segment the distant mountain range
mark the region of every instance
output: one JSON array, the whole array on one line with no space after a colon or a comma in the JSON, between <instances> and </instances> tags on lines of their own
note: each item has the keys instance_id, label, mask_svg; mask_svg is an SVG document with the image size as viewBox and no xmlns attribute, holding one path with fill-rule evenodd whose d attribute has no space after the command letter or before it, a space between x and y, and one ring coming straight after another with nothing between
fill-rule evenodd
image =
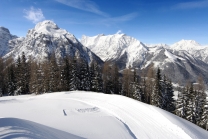
<instances>
[{"instance_id":1,"label":"distant mountain range","mask_svg":"<svg viewBox=\"0 0 208 139\"><path fill-rule=\"evenodd\" d=\"M155 69L156 68L160 67L167 76L172 79L173 82L181 83L185 83L185 81L191 81L195 82L199 76L204 77L206 83L208 83L208 52L208 46L202 46L194 40L182 40L170 46L166 44L147 45L132 37L122 34L106 35L101 34L93 37L83 36L81 40L82 44L90 49L96 54L104 61L111 61L117 63L120 69L130 68L128 67L143 69L147 69L150 65L154 64Z\"/></svg>"},{"instance_id":2,"label":"distant mountain range","mask_svg":"<svg viewBox=\"0 0 208 139\"><path fill-rule=\"evenodd\" d=\"M10 34L9 30L3 27L0 27L0 55L4 58L11 56L15 59L24 51L27 57L31 57L36 60L42 61L48 58L52 52L55 52L56 59L67 55L81 57L90 63L94 60L101 64L103 60L104 61L110 61L114 62L118 65L120 70L127 68L132 68L147 69L150 65L154 64L154 68L160 67L165 74L175 82L185 83L187 80L195 82L198 76L202 76L208 85L208 46L202 46L194 40L182 40L170 46L166 44L147 45L132 37L122 34L107 35L101 34L93 37L83 36L80 42L75 37L75 36L65 30L60 28L52 21L47 20L37 24L34 29L30 29L25 37L19 38L16 36Z\"/></svg>"}]
</instances>

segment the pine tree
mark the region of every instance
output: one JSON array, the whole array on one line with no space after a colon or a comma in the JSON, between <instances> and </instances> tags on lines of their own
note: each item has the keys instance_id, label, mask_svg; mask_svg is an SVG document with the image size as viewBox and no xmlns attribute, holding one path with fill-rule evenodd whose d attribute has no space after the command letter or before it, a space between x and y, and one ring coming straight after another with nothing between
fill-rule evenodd
<instances>
[{"instance_id":1,"label":"pine tree","mask_svg":"<svg viewBox=\"0 0 208 139\"><path fill-rule=\"evenodd\" d=\"M140 85L141 83L141 91L143 95L143 97L141 99L142 102L149 104L150 96L149 96L147 83L145 78L142 79Z\"/></svg>"},{"instance_id":2,"label":"pine tree","mask_svg":"<svg viewBox=\"0 0 208 139\"><path fill-rule=\"evenodd\" d=\"M194 99L195 94L194 93L193 85L191 82L191 85L190 85L187 97L188 97L186 108L186 119L191 122L194 123L196 123L195 111L194 110L195 106Z\"/></svg>"},{"instance_id":3,"label":"pine tree","mask_svg":"<svg viewBox=\"0 0 208 139\"><path fill-rule=\"evenodd\" d=\"M131 76L131 72L130 67L129 69L125 69L123 72L122 83L122 93L121 94L128 97L132 97L132 93L131 95L130 90Z\"/></svg>"},{"instance_id":4,"label":"pine tree","mask_svg":"<svg viewBox=\"0 0 208 139\"><path fill-rule=\"evenodd\" d=\"M79 80L78 79L79 83L78 88L79 90L83 90L87 91L90 90L90 86L89 73L89 68L88 63L83 60L84 59L79 59L79 72L78 76Z\"/></svg>"},{"instance_id":5,"label":"pine tree","mask_svg":"<svg viewBox=\"0 0 208 139\"><path fill-rule=\"evenodd\" d=\"M102 72L103 86L103 92L106 93L107 93L107 89L108 91L107 87L108 81L109 67L109 62L108 61L104 63Z\"/></svg>"},{"instance_id":6,"label":"pine tree","mask_svg":"<svg viewBox=\"0 0 208 139\"><path fill-rule=\"evenodd\" d=\"M15 80L16 82L14 72L14 68L13 64L6 70L8 70L7 77L7 89L8 95L15 95L16 85Z\"/></svg>"},{"instance_id":7,"label":"pine tree","mask_svg":"<svg viewBox=\"0 0 208 139\"><path fill-rule=\"evenodd\" d=\"M131 85L132 90L131 88L133 95L133 97L135 100L142 101L143 97L143 93L139 86L139 84L135 82L134 81Z\"/></svg>"},{"instance_id":8,"label":"pine tree","mask_svg":"<svg viewBox=\"0 0 208 139\"><path fill-rule=\"evenodd\" d=\"M70 84L69 82L70 91L78 90L78 86L79 82L78 82L77 67L77 60L75 56L71 62L70 69Z\"/></svg>"},{"instance_id":9,"label":"pine tree","mask_svg":"<svg viewBox=\"0 0 208 139\"><path fill-rule=\"evenodd\" d=\"M200 121L198 123L199 126L207 130L208 130L208 100L206 98L206 93L204 96L205 102L202 108L203 108L203 110L202 114L200 118Z\"/></svg>"},{"instance_id":10,"label":"pine tree","mask_svg":"<svg viewBox=\"0 0 208 139\"><path fill-rule=\"evenodd\" d=\"M49 62L49 80L50 78L49 83L49 92L53 92L58 91L58 87L59 81L58 83L59 74L58 67L56 61L55 54L53 55L52 56Z\"/></svg>"},{"instance_id":11,"label":"pine tree","mask_svg":"<svg viewBox=\"0 0 208 139\"><path fill-rule=\"evenodd\" d=\"M63 63L65 64L62 65L61 72L61 82L62 90L65 91L69 91L70 77L70 64L69 66L70 62L69 64L69 59L70 58L66 57L63 59Z\"/></svg>"},{"instance_id":12,"label":"pine tree","mask_svg":"<svg viewBox=\"0 0 208 139\"><path fill-rule=\"evenodd\" d=\"M38 67L36 62L32 61L31 60L30 73L31 73L30 77L29 88L31 93L35 93L38 94L37 90L36 90L38 85L38 81L37 76L38 78L37 73Z\"/></svg>"},{"instance_id":13,"label":"pine tree","mask_svg":"<svg viewBox=\"0 0 208 139\"><path fill-rule=\"evenodd\" d=\"M114 94L119 94L120 93L120 89L119 86L120 86L119 79L119 73L118 68L116 64L113 64L112 68L113 72L112 76L113 74L113 82Z\"/></svg>"},{"instance_id":14,"label":"pine tree","mask_svg":"<svg viewBox=\"0 0 208 139\"><path fill-rule=\"evenodd\" d=\"M147 74L148 75L143 74L143 77L145 81L144 84L146 88L145 89L146 102L149 104L151 104L152 100L152 96L154 95L152 95L154 88L154 83L155 79L154 81L155 75L154 64L152 64L148 67ZM146 79L145 77L146 75Z\"/></svg>"},{"instance_id":15,"label":"pine tree","mask_svg":"<svg viewBox=\"0 0 208 139\"><path fill-rule=\"evenodd\" d=\"M170 112L174 112L175 109L173 95L174 97L173 91L174 93L171 81L166 79L166 78L164 75L163 84L164 86L162 87L164 87L162 96L164 97L162 97L163 103L163 109Z\"/></svg>"},{"instance_id":16,"label":"pine tree","mask_svg":"<svg viewBox=\"0 0 208 139\"><path fill-rule=\"evenodd\" d=\"M185 118L186 116L186 112L185 111L186 109L185 108L187 103L186 98L187 100L186 95L186 91L184 87L182 91L183 92L178 92L178 99L177 97L176 105L175 114L180 117Z\"/></svg>"},{"instance_id":17,"label":"pine tree","mask_svg":"<svg viewBox=\"0 0 208 139\"><path fill-rule=\"evenodd\" d=\"M154 88L153 92L151 96L151 104L160 108L164 107L163 106L162 103L163 105L162 98L162 92L163 90L161 81L162 77L161 79L161 73L159 68L158 68L155 79Z\"/></svg>"},{"instance_id":18,"label":"pine tree","mask_svg":"<svg viewBox=\"0 0 208 139\"><path fill-rule=\"evenodd\" d=\"M90 82L91 80L90 85L91 89L89 90L96 92L102 92L103 90L102 85L103 87L102 81L102 77L101 70L97 63L96 62L92 62L90 68Z\"/></svg>"},{"instance_id":19,"label":"pine tree","mask_svg":"<svg viewBox=\"0 0 208 139\"><path fill-rule=\"evenodd\" d=\"M25 56L24 52L22 53L21 64L21 73L20 73L22 77L21 76L22 80L22 92L20 93L25 94L29 93L29 66L27 62L27 60Z\"/></svg>"},{"instance_id":20,"label":"pine tree","mask_svg":"<svg viewBox=\"0 0 208 139\"><path fill-rule=\"evenodd\" d=\"M194 111L195 109L196 124L199 125L203 118L203 116L202 116L204 112L205 109L206 111L206 96L207 96L205 92L205 88L203 78L200 76L198 79L198 84L194 87L196 88L195 93L195 107Z\"/></svg>"},{"instance_id":21,"label":"pine tree","mask_svg":"<svg viewBox=\"0 0 208 139\"><path fill-rule=\"evenodd\" d=\"M108 66L107 64L107 69L104 74L103 77L104 86L106 84L105 88L106 92L104 93L113 94L119 94L119 78L118 67L114 64L116 63L111 63L111 64L107 62ZM105 66L104 64L104 68L105 70Z\"/></svg>"},{"instance_id":22,"label":"pine tree","mask_svg":"<svg viewBox=\"0 0 208 139\"><path fill-rule=\"evenodd\" d=\"M131 82L130 89L131 93L130 94L134 95L131 97L139 101L143 101L144 97L144 95L138 83L138 77L136 71L136 69L134 69L133 76L133 81Z\"/></svg>"},{"instance_id":23,"label":"pine tree","mask_svg":"<svg viewBox=\"0 0 208 139\"><path fill-rule=\"evenodd\" d=\"M21 68L22 70L21 59L18 55L18 58L16 64L15 72L16 86L15 84L16 88L14 95L20 95L22 93L23 89L23 81L22 76L22 72Z\"/></svg>"},{"instance_id":24,"label":"pine tree","mask_svg":"<svg viewBox=\"0 0 208 139\"><path fill-rule=\"evenodd\" d=\"M39 64L37 70L36 69L36 74L37 78L36 76L37 83L36 81L36 86L35 91L36 89L35 93L37 94L39 94L43 93L44 89L44 83L43 85L44 79L42 66L43 65Z\"/></svg>"}]
</instances>

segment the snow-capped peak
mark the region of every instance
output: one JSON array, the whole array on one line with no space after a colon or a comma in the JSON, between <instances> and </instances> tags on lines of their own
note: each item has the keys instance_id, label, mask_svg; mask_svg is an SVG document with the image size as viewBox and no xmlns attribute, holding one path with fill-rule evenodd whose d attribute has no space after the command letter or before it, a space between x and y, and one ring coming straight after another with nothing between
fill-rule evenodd
<instances>
[{"instance_id":1,"label":"snow-capped peak","mask_svg":"<svg viewBox=\"0 0 208 139\"><path fill-rule=\"evenodd\" d=\"M29 30L32 31L33 34L37 34L35 33L49 35L55 37L60 37L67 34L73 35L69 33L65 30L58 27L57 24L56 24L52 21L49 20L45 20L45 21L38 23L33 30Z\"/></svg>"},{"instance_id":2,"label":"snow-capped peak","mask_svg":"<svg viewBox=\"0 0 208 139\"><path fill-rule=\"evenodd\" d=\"M29 30L26 37L21 39L15 40L10 42L11 45L15 46L13 50L11 52L4 56L4 58L6 58L13 55L14 59L18 59L18 55L22 54L22 52L24 52L26 57L30 57L34 58L34 60L42 61L47 60L52 52L56 52L55 53L56 58L62 58L66 56L66 55L80 57L87 61L89 63L94 60L99 62L100 64L101 60L88 49L81 44L76 38L73 34L70 33L65 30L58 27L54 22L49 20L45 20L45 21L38 23L35 27L35 28Z\"/></svg>"},{"instance_id":3,"label":"snow-capped peak","mask_svg":"<svg viewBox=\"0 0 208 139\"><path fill-rule=\"evenodd\" d=\"M194 40L186 40L182 39L181 41L177 42L170 46L170 48L177 50L182 50L197 49L201 49L202 48L200 44Z\"/></svg>"},{"instance_id":4,"label":"snow-capped peak","mask_svg":"<svg viewBox=\"0 0 208 139\"><path fill-rule=\"evenodd\" d=\"M146 46L138 40L134 38L121 33L117 34L103 36L99 35L93 37L89 37L85 36L81 39L81 43L85 46L92 50L95 53L104 61L120 59L122 56L124 61L125 58L127 68L128 67L133 65L132 64L134 63L135 59L143 60L143 56L144 56L147 50Z\"/></svg>"},{"instance_id":5,"label":"snow-capped peak","mask_svg":"<svg viewBox=\"0 0 208 139\"><path fill-rule=\"evenodd\" d=\"M200 46L200 44L194 40L186 40L182 39L181 41L177 42L177 44L182 45L189 45Z\"/></svg>"},{"instance_id":6,"label":"snow-capped peak","mask_svg":"<svg viewBox=\"0 0 208 139\"><path fill-rule=\"evenodd\" d=\"M40 22L35 26L35 30L37 31L43 29L43 28L54 29L59 29L59 28L53 21L49 20L44 20L46 21Z\"/></svg>"}]
</instances>

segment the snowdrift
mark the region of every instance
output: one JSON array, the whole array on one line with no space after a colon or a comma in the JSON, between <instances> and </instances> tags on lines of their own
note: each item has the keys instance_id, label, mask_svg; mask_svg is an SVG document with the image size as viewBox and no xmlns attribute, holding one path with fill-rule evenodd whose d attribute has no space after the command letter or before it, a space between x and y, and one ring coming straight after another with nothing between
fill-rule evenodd
<instances>
[{"instance_id":1,"label":"snowdrift","mask_svg":"<svg viewBox=\"0 0 208 139\"><path fill-rule=\"evenodd\" d=\"M120 95L110 95L99 93L93 93L78 91L74 91L72 92L60 92L35 96L34 95L16 96L4 97L0 98L0 118L0 130L0 138L22 137L25 138L48 138L53 139L62 138L74 138L78 139L83 138L98 139L123 139L150 138L154 139L156 138L190 139L203 139L208 138L208 132L187 121L180 118L172 114L155 107L134 100Z\"/></svg>"}]
</instances>

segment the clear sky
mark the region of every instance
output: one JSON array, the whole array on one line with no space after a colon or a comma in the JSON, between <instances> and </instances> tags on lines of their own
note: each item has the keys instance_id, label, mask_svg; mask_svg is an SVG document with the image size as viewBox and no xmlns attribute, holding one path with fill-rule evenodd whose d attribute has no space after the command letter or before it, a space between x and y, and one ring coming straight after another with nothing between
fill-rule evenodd
<instances>
[{"instance_id":1,"label":"clear sky","mask_svg":"<svg viewBox=\"0 0 208 139\"><path fill-rule=\"evenodd\" d=\"M80 39L82 35L93 36L102 33L108 35L118 33L124 33L137 39L145 43L152 44L161 43L172 44L183 39L192 39L203 45L208 45L208 0L0 0L0 26L3 26L9 29L12 34L19 36L26 36L28 29L34 28L35 24L43 20L52 20L61 28L65 29Z\"/></svg>"}]
</instances>

